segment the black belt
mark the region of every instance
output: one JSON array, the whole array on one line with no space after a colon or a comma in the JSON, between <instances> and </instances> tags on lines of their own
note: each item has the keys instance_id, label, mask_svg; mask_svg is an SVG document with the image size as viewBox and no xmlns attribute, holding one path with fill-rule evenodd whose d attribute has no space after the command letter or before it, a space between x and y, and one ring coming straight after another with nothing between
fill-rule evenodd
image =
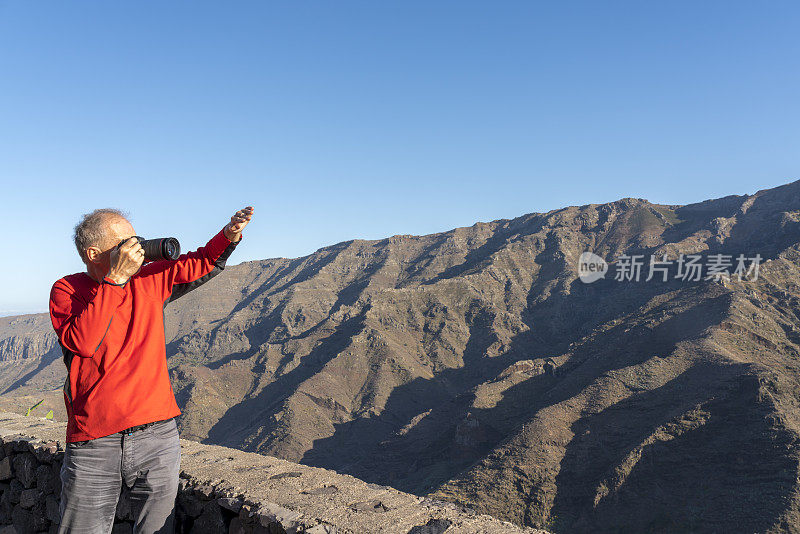
<instances>
[{"instance_id":1,"label":"black belt","mask_svg":"<svg viewBox=\"0 0 800 534\"><path fill-rule=\"evenodd\" d=\"M145 429L155 424L172 420L173 418L162 420L134 426L121 431L119 432L125 434L130 434L137 431Z\"/></svg>"}]
</instances>

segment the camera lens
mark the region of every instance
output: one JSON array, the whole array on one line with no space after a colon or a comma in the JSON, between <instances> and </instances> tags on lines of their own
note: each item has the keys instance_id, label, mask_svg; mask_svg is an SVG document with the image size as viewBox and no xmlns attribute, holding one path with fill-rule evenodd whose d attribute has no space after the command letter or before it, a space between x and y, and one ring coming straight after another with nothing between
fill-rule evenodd
<instances>
[{"instance_id":1,"label":"camera lens","mask_svg":"<svg viewBox=\"0 0 800 534\"><path fill-rule=\"evenodd\" d=\"M172 260L176 260L180 254L180 246L177 238L164 238L147 240L139 239L145 253L145 261Z\"/></svg>"},{"instance_id":2,"label":"camera lens","mask_svg":"<svg viewBox=\"0 0 800 534\"><path fill-rule=\"evenodd\" d=\"M162 251L164 259L176 260L180 254L180 246L178 240L174 238L164 238L162 241Z\"/></svg>"}]
</instances>

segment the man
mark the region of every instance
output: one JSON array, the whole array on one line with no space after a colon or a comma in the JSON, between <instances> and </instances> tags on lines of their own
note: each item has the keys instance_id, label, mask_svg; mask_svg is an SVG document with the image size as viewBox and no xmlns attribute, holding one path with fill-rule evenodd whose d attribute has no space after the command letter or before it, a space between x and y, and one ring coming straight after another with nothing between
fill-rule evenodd
<instances>
[{"instance_id":1,"label":"man","mask_svg":"<svg viewBox=\"0 0 800 534\"><path fill-rule=\"evenodd\" d=\"M167 370L163 312L163 306L218 274L254 213L252 206L235 212L230 222L202 248L174 259L144 263L144 252L129 221L118 210L98 210L85 216L75 229L75 243L87 271L63 277L52 286L49 306L52 323L61 345L68 374L63 389L68 418L66 448L61 474L62 486L59 533L110 533L122 483L129 487L136 534L172 533L174 528L174 504L177 492L181 448L175 418L181 414L174 397Z\"/></svg>"}]
</instances>

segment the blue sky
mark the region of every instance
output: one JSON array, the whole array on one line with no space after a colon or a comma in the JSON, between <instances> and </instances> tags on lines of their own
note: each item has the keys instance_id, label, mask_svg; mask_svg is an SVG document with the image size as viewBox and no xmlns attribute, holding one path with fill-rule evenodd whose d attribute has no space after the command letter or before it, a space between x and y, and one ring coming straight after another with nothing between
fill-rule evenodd
<instances>
[{"instance_id":1,"label":"blue sky","mask_svg":"<svg viewBox=\"0 0 800 534\"><path fill-rule=\"evenodd\" d=\"M427 233L567 206L639 196L658 203L687 203L725 195L749 193L799 179L800 4L793 2L412 2L201 2L0 1L0 158L2 246L8 257L0 266L0 314L45 311L51 283L62 275L83 270L70 238L79 215L98 207L114 206L128 211L138 233L148 237L175 235L187 251L205 243L238 207L253 204L258 212L232 262L281 256L297 257L341 240Z\"/></svg>"}]
</instances>

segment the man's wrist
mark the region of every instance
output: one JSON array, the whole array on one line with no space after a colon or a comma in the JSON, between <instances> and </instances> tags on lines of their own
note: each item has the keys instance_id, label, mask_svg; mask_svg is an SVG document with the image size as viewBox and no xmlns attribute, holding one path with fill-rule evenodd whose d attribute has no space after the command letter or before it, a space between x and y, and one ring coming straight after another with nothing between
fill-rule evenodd
<instances>
[{"instance_id":1,"label":"man's wrist","mask_svg":"<svg viewBox=\"0 0 800 534\"><path fill-rule=\"evenodd\" d=\"M241 240L242 236L242 232L234 232L230 230L228 226L223 228L223 233L227 239L233 243L236 243Z\"/></svg>"},{"instance_id":2,"label":"man's wrist","mask_svg":"<svg viewBox=\"0 0 800 534\"><path fill-rule=\"evenodd\" d=\"M124 286L130 278L110 273L103 278L103 282L118 286Z\"/></svg>"}]
</instances>

